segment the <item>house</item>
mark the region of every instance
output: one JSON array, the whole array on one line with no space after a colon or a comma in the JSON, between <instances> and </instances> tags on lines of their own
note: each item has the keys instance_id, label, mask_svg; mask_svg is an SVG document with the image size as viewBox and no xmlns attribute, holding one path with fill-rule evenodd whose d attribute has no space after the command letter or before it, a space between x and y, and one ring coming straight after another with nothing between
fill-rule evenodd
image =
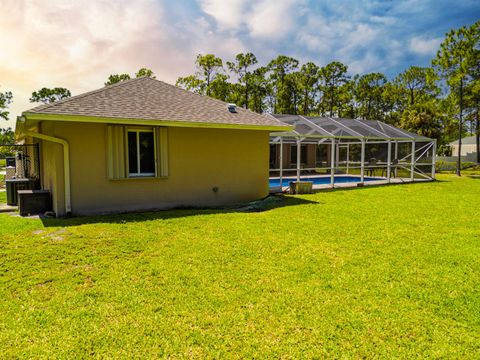
<instances>
[{"instance_id":1,"label":"house","mask_svg":"<svg viewBox=\"0 0 480 360\"><path fill-rule=\"evenodd\" d=\"M461 156L466 156L475 157L477 151L476 148L476 136L468 136L470 137L466 137L462 138ZM458 156L458 148L459 142L457 139L456 141L450 142L449 145L451 146L452 150L452 156Z\"/></svg>"},{"instance_id":2,"label":"house","mask_svg":"<svg viewBox=\"0 0 480 360\"><path fill-rule=\"evenodd\" d=\"M70 213L79 215L179 207L202 207L235 204L265 197L269 190L269 132L291 130L291 127L269 115L262 115L227 104L221 101L189 92L172 85L147 77L125 81L90 92L25 111L17 120L16 135L17 141L28 143L39 143L41 188L51 191L54 212L60 217Z\"/></svg>"}]
</instances>

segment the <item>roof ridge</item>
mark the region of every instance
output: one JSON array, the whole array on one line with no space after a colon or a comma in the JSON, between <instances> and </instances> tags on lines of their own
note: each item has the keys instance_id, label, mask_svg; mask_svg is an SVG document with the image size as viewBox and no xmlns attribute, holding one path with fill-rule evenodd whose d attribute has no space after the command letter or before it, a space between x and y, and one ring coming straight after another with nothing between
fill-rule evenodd
<instances>
[{"instance_id":1,"label":"roof ridge","mask_svg":"<svg viewBox=\"0 0 480 360\"><path fill-rule=\"evenodd\" d=\"M181 91L186 93L190 95L194 95L198 97L204 98L205 97L210 100L224 104L228 104L228 102L208 96L209 95L202 95L182 88L176 85L168 83L158 79L154 78L149 79L154 80L162 83ZM248 109L249 108L237 107L240 109L247 112L252 113L256 115L266 116L268 114L266 113L261 114Z\"/></svg>"},{"instance_id":2,"label":"roof ridge","mask_svg":"<svg viewBox=\"0 0 480 360\"><path fill-rule=\"evenodd\" d=\"M73 96L57 101L47 104L39 105L24 112L45 110L67 102L78 99L97 93L109 90L110 89L130 83L132 82L149 78L148 76L141 76L143 77L138 77L120 81L116 83L109 85L104 85L103 87L83 93Z\"/></svg>"},{"instance_id":3,"label":"roof ridge","mask_svg":"<svg viewBox=\"0 0 480 360\"><path fill-rule=\"evenodd\" d=\"M223 105L228 104L227 102L222 100L211 97L206 95L202 95L182 88L176 85L168 83L164 81L154 78L147 76L143 76L139 77L133 78L127 80L123 80L111 85L106 85L100 88L63 99L52 103L40 105L27 110L26 113L31 112L35 112L49 109L65 103L98 93L110 90L119 86L123 86L132 82L143 80L147 79L148 80L156 81L163 84L185 93L189 95L193 95L200 98L206 98L214 102L220 103ZM267 113L260 114L247 108L239 107L238 108L247 113L252 114L268 117L275 119L275 117L271 116Z\"/></svg>"}]
</instances>

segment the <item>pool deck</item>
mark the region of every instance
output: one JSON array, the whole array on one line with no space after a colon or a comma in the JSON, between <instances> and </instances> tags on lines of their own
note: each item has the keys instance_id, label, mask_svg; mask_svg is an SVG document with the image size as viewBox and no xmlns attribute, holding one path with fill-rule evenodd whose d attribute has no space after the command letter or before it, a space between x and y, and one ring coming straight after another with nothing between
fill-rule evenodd
<instances>
[{"instance_id":1,"label":"pool deck","mask_svg":"<svg viewBox=\"0 0 480 360\"><path fill-rule=\"evenodd\" d=\"M413 181L409 178L391 178L389 183L385 178L378 177L378 180L374 180L366 181L362 184L358 182L353 182L335 183L333 187L330 183L326 184L313 184L312 189L317 191L322 190L340 189L373 186L410 183L425 182L434 181L431 179L418 179L418 178ZM289 186L275 187L270 187L270 193L277 193L284 192L289 190ZM321 177L328 178L331 176L321 176L308 176L311 177ZM372 178L371 176L368 178Z\"/></svg>"}]
</instances>

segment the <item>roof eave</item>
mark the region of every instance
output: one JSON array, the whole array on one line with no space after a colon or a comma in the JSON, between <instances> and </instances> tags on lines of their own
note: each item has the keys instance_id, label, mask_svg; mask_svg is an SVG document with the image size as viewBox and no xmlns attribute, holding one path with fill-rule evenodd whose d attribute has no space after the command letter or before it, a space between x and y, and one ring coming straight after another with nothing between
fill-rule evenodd
<instances>
[{"instance_id":1,"label":"roof eave","mask_svg":"<svg viewBox=\"0 0 480 360\"><path fill-rule=\"evenodd\" d=\"M149 119L103 117L65 114L51 114L41 113L25 112L21 115L27 120L46 121L77 122L119 124L128 125L161 126L177 127L204 128L230 129L249 130L278 131L285 131L292 130L294 126L286 125L263 125L222 123L195 121L183 121L163 119Z\"/></svg>"}]
</instances>

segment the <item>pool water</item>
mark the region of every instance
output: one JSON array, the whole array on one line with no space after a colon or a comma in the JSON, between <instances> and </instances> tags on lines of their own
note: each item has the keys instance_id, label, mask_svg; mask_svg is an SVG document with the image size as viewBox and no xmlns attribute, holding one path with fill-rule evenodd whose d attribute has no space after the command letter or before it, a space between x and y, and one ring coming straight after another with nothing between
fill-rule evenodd
<instances>
[{"instance_id":1,"label":"pool water","mask_svg":"<svg viewBox=\"0 0 480 360\"><path fill-rule=\"evenodd\" d=\"M334 183L354 183L361 182L361 176L334 176ZM326 176L324 177L301 177L300 180L303 181L311 181L315 185L326 184L330 184L330 176ZM280 186L280 182L279 178L271 178L269 181L269 187L276 187ZM289 186L290 182L296 181L296 178L290 177L288 178L283 178L282 186ZM364 182L370 181L383 180L380 178L364 177Z\"/></svg>"}]
</instances>

